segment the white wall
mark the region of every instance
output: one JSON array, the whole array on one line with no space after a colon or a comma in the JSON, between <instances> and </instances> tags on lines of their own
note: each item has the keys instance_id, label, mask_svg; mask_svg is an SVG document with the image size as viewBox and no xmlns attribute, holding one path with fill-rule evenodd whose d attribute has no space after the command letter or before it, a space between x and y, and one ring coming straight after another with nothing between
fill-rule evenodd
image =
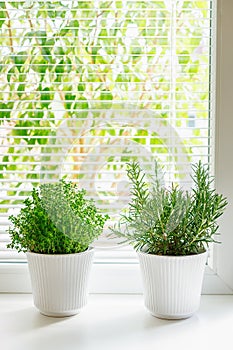
<instances>
[{"instance_id":1,"label":"white wall","mask_svg":"<svg viewBox=\"0 0 233 350\"><path fill-rule=\"evenodd\" d=\"M217 95L216 108L216 161L216 186L219 191L228 197L229 205L221 221L220 231L222 235L221 238L222 244L218 247L219 260L218 258L217 272L232 289L233 287L233 210L233 0L218 0L218 15L217 22L218 26L217 41L217 80L216 89Z\"/></svg>"}]
</instances>

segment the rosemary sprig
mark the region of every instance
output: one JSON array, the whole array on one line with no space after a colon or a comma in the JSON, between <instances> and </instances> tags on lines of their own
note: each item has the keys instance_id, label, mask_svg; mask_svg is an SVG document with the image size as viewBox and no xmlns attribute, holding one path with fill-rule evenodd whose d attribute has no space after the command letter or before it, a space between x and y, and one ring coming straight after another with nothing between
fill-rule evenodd
<instances>
[{"instance_id":1,"label":"rosemary sprig","mask_svg":"<svg viewBox=\"0 0 233 350\"><path fill-rule=\"evenodd\" d=\"M112 235L122 238L126 242L132 244L136 250L143 250L151 254L166 255L187 255L200 253L205 251L211 242L216 242L215 238L218 228L217 219L222 215L227 204L227 199L220 194L217 194L213 186L213 178L209 174L209 168L200 162L192 166L193 170L193 179L194 185L190 192L185 192L174 185L168 189L161 185L158 179L158 174L156 166L152 183L150 187L146 180L145 174L137 162L133 162L128 165L127 173L132 185L131 191L132 199L129 205L129 209L127 213L122 215L117 226L111 228Z\"/></svg>"}]
</instances>

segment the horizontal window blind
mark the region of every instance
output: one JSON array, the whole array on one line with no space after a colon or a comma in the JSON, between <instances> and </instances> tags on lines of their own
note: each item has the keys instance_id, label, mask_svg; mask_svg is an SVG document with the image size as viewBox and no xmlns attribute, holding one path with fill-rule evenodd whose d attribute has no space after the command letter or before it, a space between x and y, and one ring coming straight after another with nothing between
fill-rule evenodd
<instances>
[{"instance_id":1,"label":"horizontal window blind","mask_svg":"<svg viewBox=\"0 0 233 350\"><path fill-rule=\"evenodd\" d=\"M62 177L79 183L96 202L101 209L109 213L114 221L127 205L129 197L129 187L126 174L126 163L133 159L139 160L145 170L151 171L155 159L163 169L164 182L169 185L173 180L185 187L190 184L190 164L200 159L206 162L212 162L212 124L214 105L214 72L212 68L214 61L213 49L214 45L214 3L210 0L197 1L173 0L116 0L110 1L94 0L78 1L74 0L52 1L0 1L0 120L1 124L0 153L0 260L22 260L25 256L5 248L9 238L6 232L9 224L8 216L19 211L32 188L44 181L54 181ZM104 247L109 245L104 234L96 246ZM108 251L105 255L105 261L118 256L116 252ZM122 255L125 260L129 251L124 246Z\"/></svg>"}]
</instances>

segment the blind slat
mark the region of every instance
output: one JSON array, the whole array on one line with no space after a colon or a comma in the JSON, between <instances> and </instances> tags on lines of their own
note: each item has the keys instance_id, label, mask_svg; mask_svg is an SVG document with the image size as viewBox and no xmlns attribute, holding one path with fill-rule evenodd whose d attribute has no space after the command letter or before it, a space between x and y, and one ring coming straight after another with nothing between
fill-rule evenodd
<instances>
[{"instance_id":1,"label":"blind slat","mask_svg":"<svg viewBox=\"0 0 233 350\"><path fill-rule=\"evenodd\" d=\"M166 184L176 181L187 186L191 183L187 173L190 163L201 159L209 163L213 158L212 145L214 138L213 115L215 108L214 82L215 74L213 69L215 40L214 36L215 14L212 0L195 1L135 0L105 2L90 0L74 2L70 0L59 2L49 0L26 3L22 0L2 2L0 14L0 234L0 261L24 261L25 256L6 248L9 238L6 232L9 225L8 215L19 211L33 186L38 186L42 181L52 182L64 175L86 188L88 196L94 198L101 209L113 213L116 218L129 199L127 194L122 192L119 198L118 187L126 178L126 162L138 158L146 168L153 167L154 158L164 168ZM127 246L117 251L108 248L114 246L106 238L106 230L95 246L107 248L97 252L97 262L136 261L135 254Z\"/></svg>"}]
</instances>

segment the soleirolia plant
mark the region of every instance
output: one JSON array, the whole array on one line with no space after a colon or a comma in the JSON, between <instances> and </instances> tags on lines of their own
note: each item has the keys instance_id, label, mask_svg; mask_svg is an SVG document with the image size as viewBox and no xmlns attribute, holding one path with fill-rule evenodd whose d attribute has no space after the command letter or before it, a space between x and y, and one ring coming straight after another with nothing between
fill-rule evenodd
<instances>
[{"instance_id":1,"label":"soleirolia plant","mask_svg":"<svg viewBox=\"0 0 233 350\"><path fill-rule=\"evenodd\" d=\"M210 176L208 167L204 165L200 162L192 166L193 170L192 178L194 185L190 192L186 192L174 185L167 189L160 182L158 178L158 170L155 166L155 173L152 177L152 184L148 185L145 174L137 162L133 162L128 164L127 174L132 184L131 192L132 196L128 212L122 215L118 225L111 229L114 235L133 245L136 250L141 250L151 254L177 256L197 254L205 251L211 242L216 242L215 237L217 233L218 229L217 219L222 215L227 203L226 199L223 195L217 194L213 186L214 179Z\"/></svg>"},{"instance_id":2,"label":"soleirolia plant","mask_svg":"<svg viewBox=\"0 0 233 350\"><path fill-rule=\"evenodd\" d=\"M17 216L9 216L13 226L8 230L11 237L11 242L7 248L14 248L19 251L49 254L63 254L78 253L86 250L93 241L96 238L102 233L104 225L109 215L102 215L96 207L94 201L85 198L85 189L78 190L77 185L61 180L56 183L49 183L41 184L39 189L34 188L32 192L32 196L24 201L24 206Z\"/></svg>"}]
</instances>

